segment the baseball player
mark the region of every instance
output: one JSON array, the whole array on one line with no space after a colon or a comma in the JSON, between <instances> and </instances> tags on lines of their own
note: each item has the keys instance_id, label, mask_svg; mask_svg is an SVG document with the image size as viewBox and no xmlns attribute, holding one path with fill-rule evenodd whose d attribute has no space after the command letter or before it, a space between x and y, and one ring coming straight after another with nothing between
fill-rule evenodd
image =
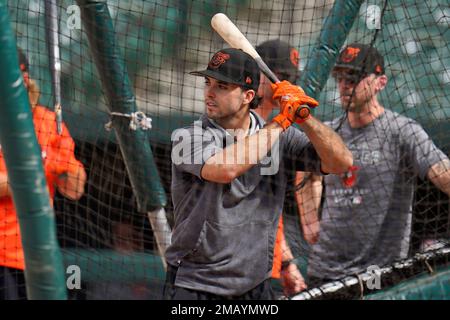
<instances>
[{"instance_id":1,"label":"baseball player","mask_svg":"<svg viewBox=\"0 0 450 320\"><path fill-rule=\"evenodd\" d=\"M240 50L231 48L221 50L214 54L205 70L190 73L204 78L205 114L191 126L176 130L172 135L172 193L174 208L174 225L171 244L166 252L167 274L164 295L165 299L272 299L270 279L275 236L279 217L282 210L287 178L287 171L295 169L305 171L332 173L344 173L352 164L351 154L337 134L312 116L305 119L297 119L296 112L301 105L318 106L317 101L305 95L302 89L284 81L273 86L273 98L280 101L280 113L268 124L252 110L258 105L256 94L259 85L260 73L258 66L252 57ZM294 122L299 122L303 132L290 127Z\"/></svg>"},{"instance_id":2,"label":"baseball player","mask_svg":"<svg viewBox=\"0 0 450 320\"><path fill-rule=\"evenodd\" d=\"M29 77L27 60L22 51L18 49L19 61L24 83L29 95L30 104L32 108L33 121L36 134L42 153L42 157L51 203L56 189L68 199L77 200L83 195L86 175L83 165L75 158L74 151L75 146L67 128L63 123L61 136L57 133L56 118L55 113L38 104L39 96L39 89L35 82ZM2 151L0 147L0 299L26 299L24 273L25 265L19 226L10 188L8 184L8 177Z\"/></svg>"},{"instance_id":3,"label":"baseball player","mask_svg":"<svg viewBox=\"0 0 450 320\"><path fill-rule=\"evenodd\" d=\"M388 79L385 73L384 59L375 48L359 43L353 43L344 48L339 56L333 71L338 87L342 106L349 114L333 120L328 124L340 134L352 152L354 159L354 164L345 175L329 175L323 178L315 176L310 181L315 182L323 180L325 187L324 202L320 224L320 232L314 236L319 240L312 246L308 266L310 286L366 271L367 267L373 265L381 267L407 257L410 241L414 187L416 177L428 178L441 190L450 196L450 163L448 157L438 149L420 125L415 121L383 107L378 100L378 95L386 86ZM311 199L304 198L301 202L313 209L317 204L307 204Z\"/></svg>"}]
</instances>

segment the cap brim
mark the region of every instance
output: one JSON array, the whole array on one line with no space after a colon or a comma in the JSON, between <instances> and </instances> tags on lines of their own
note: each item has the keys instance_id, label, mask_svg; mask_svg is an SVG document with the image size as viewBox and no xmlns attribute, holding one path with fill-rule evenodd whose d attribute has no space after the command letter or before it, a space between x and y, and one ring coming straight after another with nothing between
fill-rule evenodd
<instances>
[{"instance_id":1,"label":"cap brim","mask_svg":"<svg viewBox=\"0 0 450 320\"><path fill-rule=\"evenodd\" d=\"M363 72L366 74L374 73L378 75L380 75L385 74L384 69L384 67L381 73L377 73L373 71L372 72L365 70L364 70L359 66L356 66L344 64L337 64L333 67L332 72L339 72L339 70L346 69L355 71L359 72Z\"/></svg>"},{"instance_id":2,"label":"cap brim","mask_svg":"<svg viewBox=\"0 0 450 320\"><path fill-rule=\"evenodd\" d=\"M358 71L362 71L362 68L359 66L357 66L349 64L337 64L333 67L333 71L337 69L348 69Z\"/></svg>"},{"instance_id":3,"label":"cap brim","mask_svg":"<svg viewBox=\"0 0 450 320\"><path fill-rule=\"evenodd\" d=\"M211 70L205 69L207 70L195 71L189 72L189 74L196 76L210 77L220 81L237 85L242 86L242 83L235 81L219 73L215 72Z\"/></svg>"}]
</instances>

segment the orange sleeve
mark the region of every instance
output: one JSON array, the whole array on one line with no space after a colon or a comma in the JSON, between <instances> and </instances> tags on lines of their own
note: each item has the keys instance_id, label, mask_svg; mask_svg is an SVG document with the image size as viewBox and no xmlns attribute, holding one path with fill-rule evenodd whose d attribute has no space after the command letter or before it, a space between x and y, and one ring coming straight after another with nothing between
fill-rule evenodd
<instances>
[{"instance_id":1,"label":"orange sleeve","mask_svg":"<svg viewBox=\"0 0 450 320\"><path fill-rule=\"evenodd\" d=\"M281 215L280 217L277 231L274 249L273 267L272 270L272 278L276 278L277 279L281 277L282 254L281 242L282 236L284 232L284 228L283 219Z\"/></svg>"},{"instance_id":2,"label":"orange sleeve","mask_svg":"<svg viewBox=\"0 0 450 320\"><path fill-rule=\"evenodd\" d=\"M44 156L44 168L49 186L50 186L50 194L53 195L53 191L58 175L68 172L76 172L80 167L83 168L83 165L76 159L74 154L75 144L68 130L66 125L62 122L62 130L61 134L58 134L57 129L56 116L54 112L42 106L36 106L33 110L33 119L38 140L40 146Z\"/></svg>"},{"instance_id":3,"label":"orange sleeve","mask_svg":"<svg viewBox=\"0 0 450 320\"><path fill-rule=\"evenodd\" d=\"M62 123L62 130L61 134L58 134L57 130L55 114L52 112L53 116L51 120L54 122L50 125L54 128L50 142L50 148L58 153L57 161L57 165L60 167L58 171L66 172L69 171L74 171L78 170L78 167L83 167L82 163L76 159L75 154L75 143L73 140L65 123Z\"/></svg>"},{"instance_id":4,"label":"orange sleeve","mask_svg":"<svg viewBox=\"0 0 450 320\"><path fill-rule=\"evenodd\" d=\"M76 159L75 154L75 143L70 135L69 131L64 123L62 123L62 132L60 145L60 149L63 154L63 156L66 155L66 159L63 159L67 161L66 167L67 165L67 171L74 171L78 170L78 166L79 167L83 168L84 167L81 162Z\"/></svg>"},{"instance_id":5,"label":"orange sleeve","mask_svg":"<svg viewBox=\"0 0 450 320\"><path fill-rule=\"evenodd\" d=\"M0 199L0 266L3 266L17 269L24 270L25 266L24 258L20 235L20 229L12 197L10 196L5 196ZM0 173L8 175L2 151L0 148Z\"/></svg>"},{"instance_id":6,"label":"orange sleeve","mask_svg":"<svg viewBox=\"0 0 450 320\"><path fill-rule=\"evenodd\" d=\"M51 142L51 147L58 151L68 155L74 155L75 144L65 124L63 122L62 125L62 131L61 135L57 133L56 129L55 132L52 137Z\"/></svg>"},{"instance_id":7,"label":"orange sleeve","mask_svg":"<svg viewBox=\"0 0 450 320\"><path fill-rule=\"evenodd\" d=\"M51 147L55 151L62 152L66 157L74 154L75 144L68 130L66 125L62 122L62 133L58 135L57 129L56 116L54 112L42 106L36 106L33 110L33 119L37 137L42 150L45 150Z\"/></svg>"}]
</instances>

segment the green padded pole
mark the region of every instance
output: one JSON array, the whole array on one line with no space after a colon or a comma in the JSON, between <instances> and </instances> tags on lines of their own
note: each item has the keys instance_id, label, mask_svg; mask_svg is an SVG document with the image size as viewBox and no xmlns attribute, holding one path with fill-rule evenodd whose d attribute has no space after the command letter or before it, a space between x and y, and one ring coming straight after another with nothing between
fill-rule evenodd
<instances>
[{"instance_id":1,"label":"green padded pole","mask_svg":"<svg viewBox=\"0 0 450 320\"><path fill-rule=\"evenodd\" d=\"M89 41L89 46L99 74L106 97L110 111L125 114L130 114L137 111L136 101L132 89L125 64L121 54L110 15L105 1L77 0L81 10L81 16ZM111 121L126 165L127 170L137 201L139 212L146 212L165 206L167 201L165 192L161 184L158 171L155 163L147 134L142 130L130 130L129 126L130 120L124 117L114 116Z\"/></svg>"},{"instance_id":2,"label":"green padded pole","mask_svg":"<svg viewBox=\"0 0 450 320\"><path fill-rule=\"evenodd\" d=\"M299 85L305 90L306 94L317 99L321 91L326 83L330 73L334 65L341 48L342 47L353 24L358 15L361 6L364 0L336 0L325 21L323 26L317 43L314 48L305 68L299 80Z\"/></svg>"},{"instance_id":3,"label":"green padded pole","mask_svg":"<svg viewBox=\"0 0 450 320\"><path fill-rule=\"evenodd\" d=\"M171 241L171 231L164 208L167 202L166 195L161 183L158 171L155 163L147 134L142 129L131 130L129 125L131 119L119 116L114 116L111 121L125 164L137 202L138 210L142 212L147 212L156 240L159 252L162 258ZM81 10L81 16L89 41L90 49L98 71L110 110L112 112L123 114L131 114L138 111L135 98L124 61L121 54L110 15L105 1L77 0Z\"/></svg>"},{"instance_id":4,"label":"green padded pole","mask_svg":"<svg viewBox=\"0 0 450 320\"><path fill-rule=\"evenodd\" d=\"M19 221L26 266L25 274L28 299L67 299L65 276L60 249L57 241L54 212L49 200L49 196L42 164L41 151L35 134L30 107L18 61L15 37L9 21L8 9L4 0L0 2L0 97L1 101L0 132L0 142L8 171L8 177Z\"/></svg>"},{"instance_id":5,"label":"green padded pole","mask_svg":"<svg viewBox=\"0 0 450 320\"><path fill-rule=\"evenodd\" d=\"M159 256L140 252L122 253L112 250L105 249L97 250L66 248L62 253L65 266L76 265L80 268L82 275L82 280L88 282L140 282L157 281L161 283L165 280L165 272L163 264Z\"/></svg>"}]
</instances>

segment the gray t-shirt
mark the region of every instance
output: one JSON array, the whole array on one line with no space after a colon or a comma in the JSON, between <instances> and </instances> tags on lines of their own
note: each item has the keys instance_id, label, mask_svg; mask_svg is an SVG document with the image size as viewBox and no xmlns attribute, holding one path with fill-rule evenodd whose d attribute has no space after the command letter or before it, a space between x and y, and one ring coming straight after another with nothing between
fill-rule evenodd
<instances>
[{"instance_id":1,"label":"gray t-shirt","mask_svg":"<svg viewBox=\"0 0 450 320\"><path fill-rule=\"evenodd\" d=\"M383 114L367 126L360 128L351 128L346 120L338 132L354 156L354 165L359 167L354 185L350 187L343 184L343 176L329 175L324 178L325 196L318 243L312 245L307 274L317 277L328 279L336 279L356 273L365 272L368 266L375 265L382 267L396 260L405 258L408 253L410 239L414 185L417 176L424 178L431 166L447 157L434 144L420 125L413 120L386 109ZM335 129L341 119L337 119L327 124Z\"/></svg>"},{"instance_id":2,"label":"gray t-shirt","mask_svg":"<svg viewBox=\"0 0 450 320\"><path fill-rule=\"evenodd\" d=\"M262 175L261 171L266 158L229 184L216 183L203 180L200 173L207 158L221 150L227 136L226 132L204 116L189 127L177 130L172 137L173 142L172 157L172 196L175 220L171 245L166 252L167 263L178 267L175 285L182 287L222 295L240 295L255 287L271 275L273 251L275 237L279 216L282 210L289 170L301 170L320 173L320 162L317 154L309 140L300 130L290 128L280 136L278 147L280 152L278 170L272 174ZM253 113L258 128L263 128L264 122L257 114ZM186 144L186 140L191 147L183 149L179 147L181 143ZM272 151L272 158L276 157Z\"/></svg>"}]
</instances>

